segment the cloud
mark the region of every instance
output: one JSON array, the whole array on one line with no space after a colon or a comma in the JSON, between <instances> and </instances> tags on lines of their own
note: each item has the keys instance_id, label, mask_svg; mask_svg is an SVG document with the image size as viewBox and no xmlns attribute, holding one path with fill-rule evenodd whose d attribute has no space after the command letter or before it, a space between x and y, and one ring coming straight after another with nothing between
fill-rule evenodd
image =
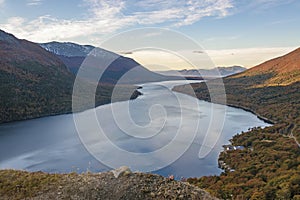
<instances>
[{"instance_id":1,"label":"cloud","mask_svg":"<svg viewBox=\"0 0 300 200\"><path fill-rule=\"evenodd\" d=\"M198 1L193 1L189 0L191 1L186 1L188 2L185 8L182 13L184 17L178 22L174 25L176 26L180 26L189 25L194 23L198 21L204 17L211 17L213 16L221 18L221 17L225 17L229 15L229 10L233 8L233 6L230 0L226 0L220 1L216 0Z\"/></svg>"},{"instance_id":2,"label":"cloud","mask_svg":"<svg viewBox=\"0 0 300 200\"><path fill-rule=\"evenodd\" d=\"M113 5L106 1L88 0L89 4L88 10L90 14L87 18L83 19L61 19L47 15L41 16L35 19L31 20L26 20L25 18L17 17L9 18L6 24L2 24L0 25L5 31L11 32L15 34L19 37L38 42L45 42L53 40L69 40L73 38L80 37L87 37L94 34L101 34L110 33L121 28L122 27L130 24L131 23L129 18L121 18L120 13L121 8L122 10L122 2Z\"/></svg>"},{"instance_id":3,"label":"cloud","mask_svg":"<svg viewBox=\"0 0 300 200\"><path fill-rule=\"evenodd\" d=\"M42 4L43 2L43 0L27 0L27 6L38 6Z\"/></svg>"},{"instance_id":4,"label":"cloud","mask_svg":"<svg viewBox=\"0 0 300 200\"><path fill-rule=\"evenodd\" d=\"M297 19L285 19L283 20L278 20L274 21L271 23L269 24L272 25L277 25L275 26L282 24L287 24L288 23L297 21Z\"/></svg>"},{"instance_id":5,"label":"cloud","mask_svg":"<svg viewBox=\"0 0 300 200\"><path fill-rule=\"evenodd\" d=\"M193 53L200 54L204 54L206 52L198 50L194 50Z\"/></svg>"},{"instance_id":6,"label":"cloud","mask_svg":"<svg viewBox=\"0 0 300 200\"><path fill-rule=\"evenodd\" d=\"M91 39L93 35L112 33L123 28L127 28L137 25L149 25L153 26L162 24L166 27L190 25L200 20L204 17L224 17L229 15L229 11L232 7L231 0L180 0L176 1L154 0L146 0L142 1L130 0L114 0L110 1L96 0L83 0L84 4L88 12L85 18L79 19L63 19L54 17L50 15L41 16L32 20L28 20L24 18L18 17L19 21L13 21L17 18L8 19L7 23L0 25L4 30L16 34L16 36L39 42L44 42L52 40L71 40L79 37L83 37ZM40 5L43 0L28 0L27 5Z\"/></svg>"},{"instance_id":7,"label":"cloud","mask_svg":"<svg viewBox=\"0 0 300 200\"><path fill-rule=\"evenodd\" d=\"M257 0L255 1L253 7L254 5L257 9L257 10L262 12L267 11L270 9L274 8L275 7L283 6L295 2L295 0Z\"/></svg>"},{"instance_id":8,"label":"cloud","mask_svg":"<svg viewBox=\"0 0 300 200\"><path fill-rule=\"evenodd\" d=\"M272 8L288 4L290 4L296 1L297 0L251 0L253 1L245 0L235 0L233 3L235 7L235 12L237 13L249 11L251 12L258 13L267 11Z\"/></svg>"},{"instance_id":9,"label":"cloud","mask_svg":"<svg viewBox=\"0 0 300 200\"><path fill-rule=\"evenodd\" d=\"M235 36L220 36L210 37L202 41L205 42L213 42L220 41L224 40L222 41L227 40L225 41L231 40L235 40L239 38L241 36L237 35L233 35Z\"/></svg>"},{"instance_id":10,"label":"cloud","mask_svg":"<svg viewBox=\"0 0 300 200\"><path fill-rule=\"evenodd\" d=\"M296 0L255 0L254 3L254 4L259 5L275 6L278 6L284 4L288 4L293 2Z\"/></svg>"},{"instance_id":11,"label":"cloud","mask_svg":"<svg viewBox=\"0 0 300 200\"><path fill-rule=\"evenodd\" d=\"M121 51L116 53L119 53L117 54L126 55L133 54L133 52L131 51Z\"/></svg>"},{"instance_id":12,"label":"cloud","mask_svg":"<svg viewBox=\"0 0 300 200\"><path fill-rule=\"evenodd\" d=\"M0 0L0 7L4 5L5 1L6 0Z\"/></svg>"}]
</instances>

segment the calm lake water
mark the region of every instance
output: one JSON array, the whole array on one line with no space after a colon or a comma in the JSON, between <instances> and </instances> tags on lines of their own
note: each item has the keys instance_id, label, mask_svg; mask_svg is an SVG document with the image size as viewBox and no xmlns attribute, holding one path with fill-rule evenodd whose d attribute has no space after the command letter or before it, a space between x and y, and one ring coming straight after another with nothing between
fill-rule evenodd
<instances>
[{"instance_id":1,"label":"calm lake water","mask_svg":"<svg viewBox=\"0 0 300 200\"><path fill-rule=\"evenodd\" d=\"M253 114L240 109L208 103L186 95L170 91L173 86L187 83L182 81L168 81L170 82L148 83L143 85L142 96L135 100L115 103L98 107L95 109L76 114L74 118L72 114L48 117L0 125L0 169L6 169L10 168L36 171L57 172L61 173L74 171L81 172L89 171L98 172L110 170L110 166L115 167L125 165L130 166L132 170L145 171L151 171L165 176L174 174L177 178L219 174L221 170L217 167L217 160L223 144L229 144L228 140L234 135L253 127L264 127L269 125L259 119ZM75 125L74 119L82 122ZM92 123L97 116L97 124ZM82 144L80 137L85 142L86 146ZM92 150L93 155L85 148ZM120 149L124 153L117 153ZM202 148L202 154L198 155ZM100 159L102 163L96 159Z\"/></svg>"}]
</instances>

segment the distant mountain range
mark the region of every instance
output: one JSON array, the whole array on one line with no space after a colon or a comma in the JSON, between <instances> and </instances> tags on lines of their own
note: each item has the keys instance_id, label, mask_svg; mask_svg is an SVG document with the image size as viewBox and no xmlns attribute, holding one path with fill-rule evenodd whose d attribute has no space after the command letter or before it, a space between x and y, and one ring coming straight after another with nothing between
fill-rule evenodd
<instances>
[{"instance_id":1,"label":"distant mountain range","mask_svg":"<svg viewBox=\"0 0 300 200\"><path fill-rule=\"evenodd\" d=\"M284 122L289 123L289 114L299 118L299 114L298 111L300 107L296 109L292 106L300 106L300 47L292 52L280 57L268 61L240 73L225 77L221 83L223 82L226 90L227 102L228 104L244 108L267 118L274 122ZM209 101L211 100L210 95L205 84L193 84L193 87L196 88L197 93L197 97ZM177 91L185 92L186 91L184 87L179 86L174 89ZM276 110L286 110L279 115ZM289 104L289 106L279 106L279 104ZM214 84L214 80L210 80L210 83ZM285 112L285 116L280 115Z\"/></svg>"},{"instance_id":2,"label":"distant mountain range","mask_svg":"<svg viewBox=\"0 0 300 200\"><path fill-rule=\"evenodd\" d=\"M246 70L246 68L239 66L233 66L229 67L217 67L213 69L191 69L177 70L179 71L173 70L158 72L165 75L173 76L171 75L175 76L179 74L186 77L223 77L231 75L242 72Z\"/></svg>"},{"instance_id":3,"label":"distant mountain range","mask_svg":"<svg viewBox=\"0 0 300 200\"><path fill-rule=\"evenodd\" d=\"M104 72L99 82L114 84L121 80L121 83L128 84L143 83L145 82L162 81L173 79L178 79L178 78L167 76L162 75L152 72L141 65L134 60L130 58L124 57L117 54L100 48L96 48L97 54L97 66L93 66L103 70L106 65L107 61L114 60L107 68ZM59 57L70 70L72 72L76 75L83 62L86 58L95 48L94 46L86 45L81 45L73 43L67 43L51 42L49 43L44 43L39 45L44 48L44 49L53 53Z\"/></svg>"}]
</instances>

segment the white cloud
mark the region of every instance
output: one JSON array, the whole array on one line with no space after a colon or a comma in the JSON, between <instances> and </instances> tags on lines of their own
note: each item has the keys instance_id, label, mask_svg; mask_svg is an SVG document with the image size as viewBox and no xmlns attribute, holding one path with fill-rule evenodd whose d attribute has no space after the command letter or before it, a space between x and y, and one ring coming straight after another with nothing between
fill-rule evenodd
<instances>
[{"instance_id":1,"label":"white cloud","mask_svg":"<svg viewBox=\"0 0 300 200\"><path fill-rule=\"evenodd\" d=\"M42 4L43 0L27 0L27 6L37 6Z\"/></svg>"},{"instance_id":2,"label":"white cloud","mask_svg":"<svg viewBox=\"0 0 300 200\"><path fill-rule=\"evenodd\" d=\"M241 37L238 35L234 35L232 36L216 36L207 38L204 40L202 41L205 42L212 42L221 41L228 40L226 41L231 40L235 40Z\"/></svg>"},{"instance_id":3,"label":"white cloud","mask_svg":"<svg viewBox=\"0 0 300 200\"><path fill-rule=\"evenodd\" d=\"M233 6L231 1L229 0L222 0L224 1L214 0L201 1L193 0L189 0L187 5L186 7L187 9L182 10L182 14L186 16L181 20L175 24L175 26L179 26L188 25L192 24L198 21L204 17L208 17L212 16L219 17L224 17L228 15L229 15L229 10L234 7Z\"/></svg>"},{"instance_id":4,"label":"white cloud","mask_svg":"<svg viewBox=\"0 0 300 200\"><path fill-rule=\"evenodd\" d=\"M87 7L89 13L87 17L81 20L75 19L59 19L49 15L45 16L41 16L33 20L28 20L19 17L10 19L4 24L0 24L3 29L14 34L19 37L28 39L33 41L42 42L53 40L71 40L75 38L82 37L92 39L91 35L100 34L111 33L126 27L137 25L157 25L163 23L167 26L182 26L192 24L200 20L201 18L210 16L215 17L224 17L228 15L231 7L232 9L231 0L179 0L175 2L160 0L146 0L142 1L130 0L114 0L110 1L96 0L83 0ZM28 5L39 5L43 0L28 0ZM19 18L19 21L14 21Z\"/></svg>"},{"instance_id":5,"label":"white cloud","mask_svg":"<svg viewBox=\"0 0 300 200\"><path fill-rule=\"evenodd\" d=\"M288 4L296 0L255 0L254 3L254 4L263 5L261 4L272 6L276 6L284 4Z\"/></svg>"},{"instance_id":6,"label":"white cloud","mask_svg":"<svg viewBox=\"0 0 300 200\"><path fill-rule=\"evenodd\" d=\"M243 12L247 11L256 12L256 13L268 11L270 9L287 4L289 4L294 2L297 0L254 0L250 1L246 0L235 0L234 4L236 5L236 12Z\"/></svg>"},{"instance_id":7,"label":"white cloud","mask_svg":"<svg viewBox=\"0 0 300 200\"><path fill-rule=\"evenodd\" d=\"M4 6L5 0L0 0L0 8L3 4Z\"/></svg>"}]
</instances>

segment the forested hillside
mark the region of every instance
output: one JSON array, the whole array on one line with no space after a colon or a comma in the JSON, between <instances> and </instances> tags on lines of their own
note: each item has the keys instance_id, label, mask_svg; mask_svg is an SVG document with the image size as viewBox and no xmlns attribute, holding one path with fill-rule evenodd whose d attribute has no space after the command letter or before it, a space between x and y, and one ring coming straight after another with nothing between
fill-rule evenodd
<instances>
[{"instance_id":1,"label":"forested hillside","mask_svg":"<svg viewBox=\"0 0 300 200\"><path fill-rule=\"evenodd\" d=\"M42 48L37 44L24 40L20 40L4 31L0 31L0 53L1 57L0 62L0 93L1 97L0 106L0 122L6 122L33 118L57 114L70 113L72 110L72 94L75 77L58 57ZM114 86L110 84L102 84L97 86L96 99L96 106L110 102L111 94ZM125 90L118 98L118 100L127 100L133 94L132 98L137 97L136 86L123 86ZM85 109L84 104L82 109Z\"/></svg>"},{"instance_id":2,"label":"forested hillside","mask_svg":"<svg viewBox=\"0 0 300 200\"><path fill-rule=\"evenodd\" d=\"M262 118L274 123L274 125L265 129L257 128L236 136L231 141L233 145L240 145L245 147L245 150L223 151L218 159L227 166L227 170L219 176L214 176L190 179L189 182L207 189L212 193L218 197L226 199L230 198L251 199L300 199L300 145L299 147L300 136L300 49L298 49L284 56L264 63L242 73L228 77L223 79L227 97L227 104L245 109L255 113ZM210 101L211 99L206 84L192 84L196 95L200 99ZM186 93L186 86L178 86L173 89L180 92ZM212 80L210 84L218 84L221 82ZM217 100L218 94L214 94Z\"/></svg>"}]
</instances>

